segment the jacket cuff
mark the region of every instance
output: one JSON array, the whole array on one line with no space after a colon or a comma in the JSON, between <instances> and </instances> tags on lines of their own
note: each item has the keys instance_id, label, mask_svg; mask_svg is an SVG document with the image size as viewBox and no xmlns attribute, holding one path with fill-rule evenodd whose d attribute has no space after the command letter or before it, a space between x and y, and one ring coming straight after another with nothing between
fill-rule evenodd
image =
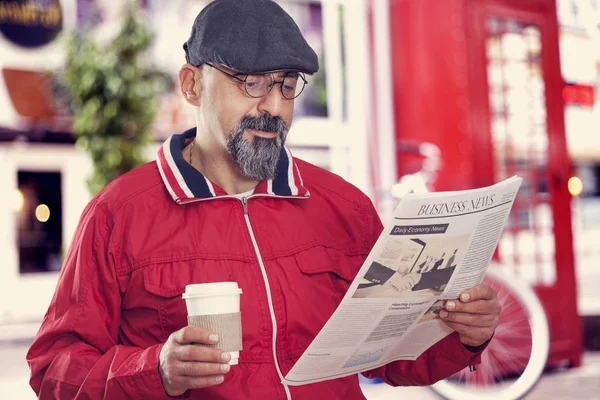
<instances>
[{"instance_id":1,"label":"jacket cuff","mask_svg":"<svg viewBox=\"0 0 600 400\"><path fill-rule=\"evenodd\" d=\"M454 332L449 340L449 346L440 348L440 350L444 352L444 356L457 361L466 365L477 365L481 363L481 354L488 345L491 339L481 345L476 347L464 345L460 340L458 334Z\"/></svg>"},{"instance_id":2,"label":"jacket cuff","mask_svg":"<svg viewBox=\"0 0 600 400\"><path fill-rule=\"evenodd\" d=\"M477 346L472 346L464 344L463 345L465 348L474 353L479 353L483 351L487 346L487 345L489 342L489 340L487 341L481 345Z\"/></svg>"},{"instance_id":3,"label":"jacket cuff","mask_svg":"<svg viewBox=\"0 0 600 400\"><path fill-rule=\"evenodd\" d=\"M164 400L181 399L189 397L190 392L188 391L180 396L172 397L167 394L163 386L159 371L159 357L163 344L159 344L146 349L145 359L143 363L148 368L135 375L132 375L137 393L140 399L149 399Z\"/></svg>"}]
</instances>

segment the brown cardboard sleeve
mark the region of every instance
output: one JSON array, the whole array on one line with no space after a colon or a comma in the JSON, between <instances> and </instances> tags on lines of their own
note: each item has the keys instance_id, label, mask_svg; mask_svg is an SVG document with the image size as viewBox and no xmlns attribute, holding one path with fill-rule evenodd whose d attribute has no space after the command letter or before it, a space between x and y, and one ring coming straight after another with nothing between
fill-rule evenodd
<instances>
[{"instance_id":1,"label":"brown cardboard sleeve","mask_svg":"<svg viewBox=\"0 0 600 400\"><path fill-rule=\"evenodd\" d=\"M227 351L237 351L242 350L242 340L241 317L241 313L239 312L233 313L206 315L188 316L188 325L193 326L198 326L216 333L219 335L219 343L207 346L221 349Z\"/></svg>"}]
</instances>

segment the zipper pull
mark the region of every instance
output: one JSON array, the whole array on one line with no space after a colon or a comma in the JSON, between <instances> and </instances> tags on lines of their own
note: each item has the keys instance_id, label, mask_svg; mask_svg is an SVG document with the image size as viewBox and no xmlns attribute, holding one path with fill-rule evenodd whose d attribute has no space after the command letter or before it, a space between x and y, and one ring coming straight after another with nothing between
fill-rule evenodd
<instances>
[{"instance_id":1,"label":"zipper pull","mask_svg":"<svg viewBox=\"0 0 600 400\"><path fill-rule=\"evenodd\" d=\"M248 215L248 198L244 197L240 200L242 201L243 209L245 215Z\"/></svg>"}]
</instances>

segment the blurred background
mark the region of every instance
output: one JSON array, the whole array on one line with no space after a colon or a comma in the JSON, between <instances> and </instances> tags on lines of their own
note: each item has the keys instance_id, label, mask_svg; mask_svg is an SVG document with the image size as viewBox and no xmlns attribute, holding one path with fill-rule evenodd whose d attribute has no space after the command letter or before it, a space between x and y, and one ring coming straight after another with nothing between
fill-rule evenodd
<instances>
[{"instance_id":1,"label":"blurred background","mask_svg":"<svg viewBox=\"0 0 600 400\"><path fill-rule=\"evenodd\" d=\"M548 316L551 338L547 372L529 398L599 398L600 389L600 80L600 0L280 0L280 4L292 15L319 57L321 70L310 78L305 92L298 98L289 143L294 155L339 174L369 195L384 219L396 204L391 190L409 174L422 174L431 190L455 190L483 186L517 174L525 179L495 259L535 290ZM31 399L25 353L39 326L55 288L63 259L81 212L94 193L117 176L151 159L164 139L195 124L177 86L179 69L185 62L182 44L188 37L194 17L210 0L140 0L135 2L98 0L0 0L0 189L0 359L0 399ZM422 389L392 389L366 381L363 386L369 399L439 397Z\"/></svg>"}]
</instances>

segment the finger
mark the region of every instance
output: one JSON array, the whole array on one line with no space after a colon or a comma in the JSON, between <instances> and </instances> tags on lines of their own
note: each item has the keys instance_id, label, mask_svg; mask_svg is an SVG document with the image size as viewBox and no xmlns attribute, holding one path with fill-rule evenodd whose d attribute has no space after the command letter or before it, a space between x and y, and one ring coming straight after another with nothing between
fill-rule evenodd
<instances>
[{"instance_id":1,"label":"finger","mask_svg":"<svg viewBox=\"0 0 600 400\"><path fill-rule=\"evenodd\" d=\"M491 300L476 300L471 302L465 303L459 302L461 301L450 300L445 303L445 309L452 312L462 312L474 314L499 314L501 310L501 307L497 299Z\"/></svg>"},{"instance_id":2,"label":"finger","mask_svg":"<svg viewBox=\"0 0 600 400\"><path fill-rule=\"evenodd\" d=\"M474 314L455 312L447 312L446 310L442 310L440 313L441 320L459 323L468 326L486 328L490 327L495 328L497 325L498 319L495 315L479 314Z\"/></svg>"},{"instance_id":3,"label":"finger","mask_svg":"<svg viewBox=\"0 0 600 400\"><path fill-rule=\"evenodd\" d=\"M493 288L488 285L480 284L464 291L459 297L460 301L464 302L468 302L478 300L490 300L496 298L496 293Z\"/></svg>"},{"instance_id":4,"label":"finger","mask_svg":"<svg viewBox=\"0 0 600 400\"><path fill-rule=\"evenodd\" d=\"M219 339L217 334L203 328L195 326L188 326L181 329L173 334L173 339L178 343L183 345L192 343L213 344L218 343Z\"/></svg>"},{"instance_id":5,"label":"finger","mask_svg":"<svg viewBox=\"0 0 600 400\"><path fill-rule=\"evenodd\" d=\"M213 375L215 376L192 377L186 378L183 382L183 386L189 389L195 389L208 387L213 386L220 384L224 381L224 375Z\"/></svg>"},{"instance_id":6,"label":"finger","mask_svg":"<svg viewBox=\"0 0 600 400\"><path fill-rule=\"evenodd\" d=\"M462 343L469 345L476 346L480 345L484 343L492 337L494 330L489 328L482 328L469 326L455 322L443 320L444 323L459 334Z\"/></svg>"},{"instance_id":7,"label":"finger","mask_svg":"<svg viewBox=\"0 0 600 400\"><path fill-rule=\"evenodd\" d=\"M216 376L221 375L230 371L231 366L228 364L215 363L203 362L181 362L177 364L176 370L178 375L182 376L191 377L212 376Z\"/></svg>"},{"instance_id":8,"label":"finger","mask_svg":"<svg viewBox=\"0 0 600 400\"><path fill-rule=\"evenodd\" d=\"M230 353L219 349L193 344L181 345L177 350L179 360L184 361L208 362L219 363L227 362L231 359Z\"/></svg>"}]
</instances>

